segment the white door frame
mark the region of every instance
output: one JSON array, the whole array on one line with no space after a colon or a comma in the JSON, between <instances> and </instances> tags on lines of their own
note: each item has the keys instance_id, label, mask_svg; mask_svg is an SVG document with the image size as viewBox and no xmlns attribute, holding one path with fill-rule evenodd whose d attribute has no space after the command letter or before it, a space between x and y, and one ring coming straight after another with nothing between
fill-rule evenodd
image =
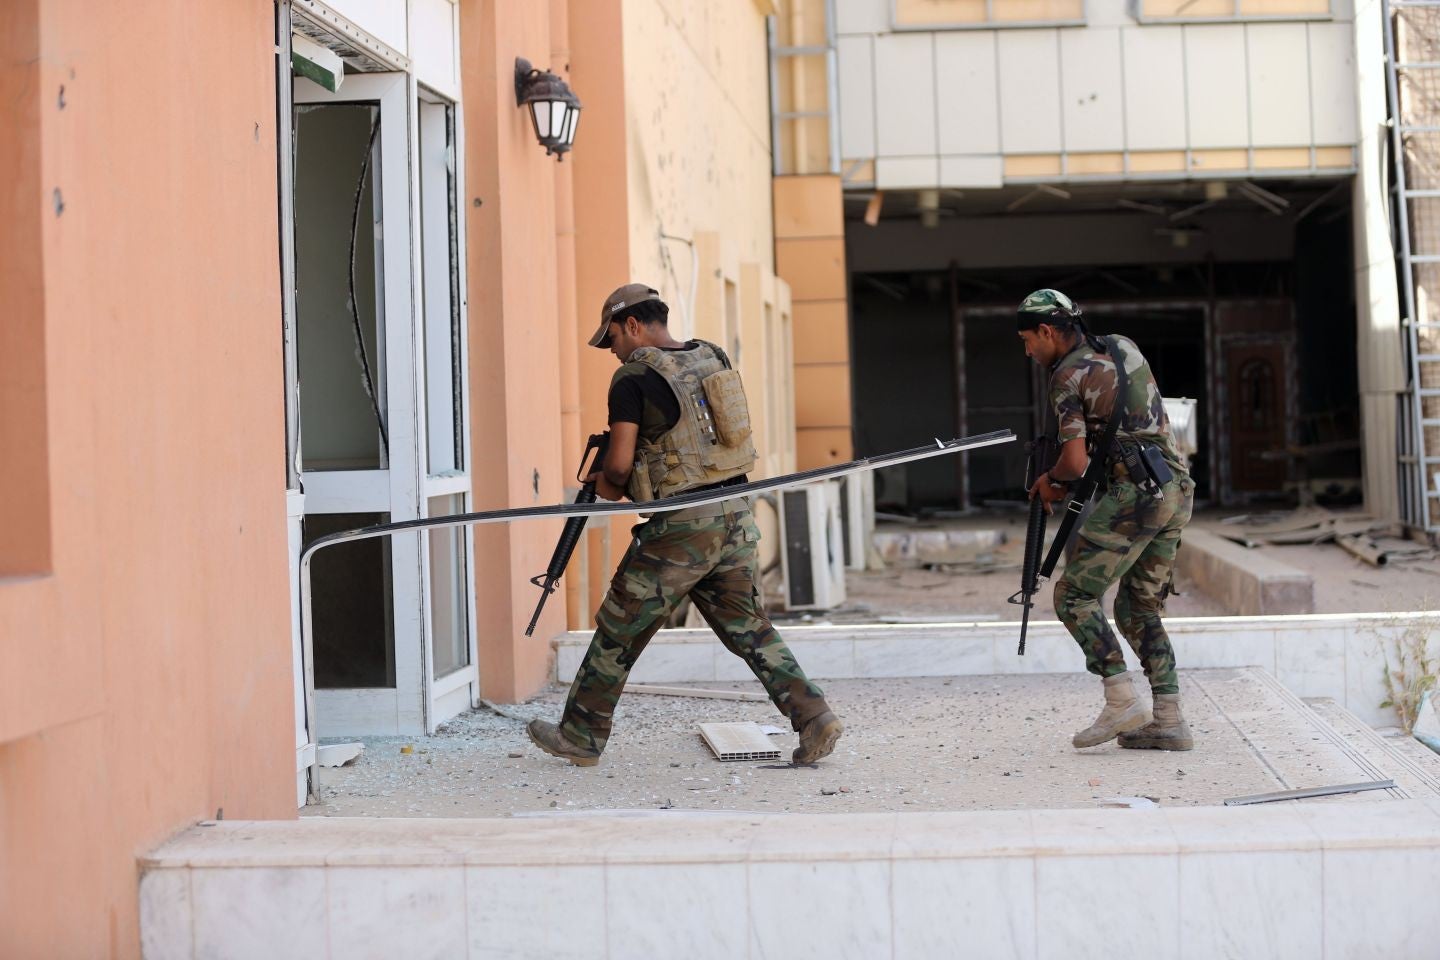
<instances>
[{"instance_id":1,"label":"white door frame","mask_svg":"<svg viewBox=\"0 0 1440 960\"><path fill-rule=\"evenodd\" d=\"M380 109L378 183L380 262L377 266L377 305L382 307L385 410L389 461L385 470L307 471L303 474L306 514L362 512L387 513L393 522L420 517L419 463L420 447L416 369L418 361L417 314L412 248L412 140L413 114L409 75L401 73L348 74L339 92L330 92L303 78L294 78L294 104L377 103ZM426 730L426 671L422 606L422 552L419 533L390 537L395 679L394 688L314 690L315 716L311 732L316 736L414 733ZM305 682L313 690L313 664Z\"/></svg>"},{"instance_id":2,"label":"white door frame","mask_svg":"<svg viewBox=\"0 0 1440 960\"><path fill-rule=\"evenodd\" d=\"M436 389L424 340L432 326L428 314L426 258L436 270L436 248L448 248L448 227L453 213L455 230L460 363L460 468L430 463L428 442L419 444L425 468L420 509L428 517L430 498L457 495L465 498L460 512L473 510L469 404L468 313L465 278L466 248L463 203L465 192L463 172L464 140L461 107L448 96L421 85L412 78L412 141L416 144L415 169L421 171L428 158L420 155L426 141L422 134L420 102L448 107L455 130L448 163L454 175L453 210L444 209L445 216L426 224L421 213L427 208L440 213L437 197L423 192L422 176L413 177L412 231L425 242L414 244L414 273L420 298L416 328L421 345L418 352L425 370L425 397ZM464 710L479 705L479 688L474 579L475 564L473 531L468 527L457 527L446 534L426 533L426 538L439 535L462 536L466 568L463 585L466 611L467 665L437 679L433 651L435 617L431 615L432 583L428 549L421 552L427 613L424 643L427 733ZM428 401L417 404L421 437L429 437Z\"/></svg>"}]
</instances>

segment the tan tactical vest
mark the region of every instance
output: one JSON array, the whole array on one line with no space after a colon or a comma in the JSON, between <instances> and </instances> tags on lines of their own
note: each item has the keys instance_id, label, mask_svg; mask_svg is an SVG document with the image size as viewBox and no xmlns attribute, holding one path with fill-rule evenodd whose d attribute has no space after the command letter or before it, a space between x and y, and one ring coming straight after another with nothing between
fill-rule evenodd
<instances>
[{"instance_id":1,"label":"tan tactical vest","mask_svg":"<svg viewBox=\"0 0 1440 960\"><path fill-rule=\"evenodd\" d=\"M676 425L652 444L640 437L636 452L636 462L626 492L637 503L665 497L739 476L753 467L756 457L751 438L750 418L740 378L720 348L705 341L695 341L700 345L693 350L673 351L644 346L633 353L626 362L639 362L661 374L679 401L680 415Z\"/></svg>"}]
</instances>

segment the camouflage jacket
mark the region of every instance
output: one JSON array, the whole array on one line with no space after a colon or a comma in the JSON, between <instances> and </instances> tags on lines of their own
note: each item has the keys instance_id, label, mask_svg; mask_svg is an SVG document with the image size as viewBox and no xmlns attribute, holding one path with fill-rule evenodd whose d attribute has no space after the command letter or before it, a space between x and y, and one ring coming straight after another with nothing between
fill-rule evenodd
<instances>
[{"instance_id":1,"label":"camouflage jacket","mask_svg":"<svg viewBox=\"0 0 1440 960\"><path fill-rule=\"evenodd\" d=\"M1080 343L1051 368L1049 399L1057 420L1057 439L1062 444L1075 438L1087 438L1087 451L1100 440L1111 415L1118 384L1114 358L1096 351L1082 338ZM1150 443L1158 447L1177 476L1187 472L1176 451L1160 391L1149 365L1134 342L1116 335L1116 341L1125 360L1129 395L1116 434L1116 446L1127 439Z\"/></svg>"}]
</instances>

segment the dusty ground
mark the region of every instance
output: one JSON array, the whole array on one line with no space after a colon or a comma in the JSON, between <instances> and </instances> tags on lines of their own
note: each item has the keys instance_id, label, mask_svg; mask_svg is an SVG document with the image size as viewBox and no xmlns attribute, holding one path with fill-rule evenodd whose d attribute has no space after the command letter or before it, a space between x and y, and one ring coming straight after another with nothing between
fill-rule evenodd
<instances>
[{"instance_id":1,"label":"dusty ground","mask_svg":"<svg viewBox=\"0 0 1440 960\"><path fill-rule=\"evenodd\" d=\"M884 621L980 619L1019 620L1021 609L1005 600L1018 588L1024 537L1023 514L1011 513L943 521L945 527L964 529L1001 529L1008 542L989 551L984 565L928 568L896 567L878 571L847 571L847 602L839 609L814 617L775 615L777 621L808 619L839 623ZM1333 544L1296 546L1261 546L1254 550L1310 573L1315 581L1316 613L1399 612L1440 608L1440 559L1374 568ZM1198 591L1180 577L1176 585L1180 592L1168 601L1170 616L1221 616L1233 613L1220 601ZM1052 585L1046 583L1037 597L1031 620L1053 620ZM1234 510L1205 512L1193 521L1211 529ZM885 525L881 529L918 530L932 524ZM1114 595L1105 601L1108 612Z\"/></svg>"},{"instance_id":2,"label":"dusty ground","mask_svg":"<svg viewBox=\"0 0 1440 960\"><path fill-rule=\"evenodd\" d=\"M1222 671L1182 672L1191 704L1190 717L1200 749L1187 753L1123 750L1113 743L1077 752L1068 741L1073 730L1090 722L1099 705L1095 682L1086 675L830 681L825 684L828 699L842 714L848 729L832 757L811 768L794 768L783 762L721 763L713 758L695 731L699 721L743 721L784 725L770 704L627 694L617 711L614 737L599 767L578 768L540 752L526 739L522 721L481 710L462 715L432 738L368 738L364 755L353 766L321 770L323 803L303 811L318 816L506 816L603 809L675 809L826 813L836 812L1097 807L1114 796L1148 797L1163 805L1215 805L1225 798L1285 788L1363 779L1287 711L1271 702L1264 730L1280 732L1285 758L1260 757L1246 720L1264 709L1264 695ZM558 687L524 704L504 708L520 717L557 717L565 692ZM774 737L787 760L796 738L787 731ZM710 684L711 688L759 689L752 684Z\"/></svg>"}]
</instances>

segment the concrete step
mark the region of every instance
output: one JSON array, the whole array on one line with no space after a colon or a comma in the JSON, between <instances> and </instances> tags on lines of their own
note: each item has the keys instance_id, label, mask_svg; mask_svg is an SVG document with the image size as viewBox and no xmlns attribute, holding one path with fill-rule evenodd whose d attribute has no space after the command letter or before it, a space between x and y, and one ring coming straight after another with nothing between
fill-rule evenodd
<instances>
[{"instance_id":1,"label":"concrete step","mask_svg":"<svg viewBox=\"0 0 1440 960\"><path fill-rule=\"evenodd\" d=\"M1314 612L1314 583L1310 574L1258 550L1252 550L1203 529L1191 528L1185 531L1182 548L1177 555L1178 572L1235 614L1241 616L1307 614Z\"/></svg>"},{"instance_id":2,"label":"concrete step","mask_svg":"<svg viewBox=\"0 0 1440 960\"><path fill-rule=\"evenodd\" d=\"M1440 756L1408 736L1387 737L1363 721L1351 711L1330 698L1307 698L1304 703L1345 741L1346 747L1376 769L1385 778L1393 779L1410 796L1418 798L1424 796L1440 796Z\"/></svg>"},{"instance_id":3,"label":"concrete step","mask_svg":"<svg viewBox=\"0 0 1440 960\"><path fill-rule=\"evenodd\" d=\"M1255 760L1273 779L1276 786L1262 792L1296 790L1393 779L1394 762L1384 766L1373 762L1374 747L1358 748L1355 740L1331 726L1326 717L1306 705L1267 672L1260 668L1239 668L1232 670L1182 671L1181 682L1189 715L1202 722L1210 710L1209 727L1226 726L1245 743ZM1396 788L1304 800L1300 802L1370 802L1411 797L1398 780ZM1205 748L1197 736L1197 750ZM1192 728L1204 725L1192 721Z\"/></svg>"}]
</instances>

